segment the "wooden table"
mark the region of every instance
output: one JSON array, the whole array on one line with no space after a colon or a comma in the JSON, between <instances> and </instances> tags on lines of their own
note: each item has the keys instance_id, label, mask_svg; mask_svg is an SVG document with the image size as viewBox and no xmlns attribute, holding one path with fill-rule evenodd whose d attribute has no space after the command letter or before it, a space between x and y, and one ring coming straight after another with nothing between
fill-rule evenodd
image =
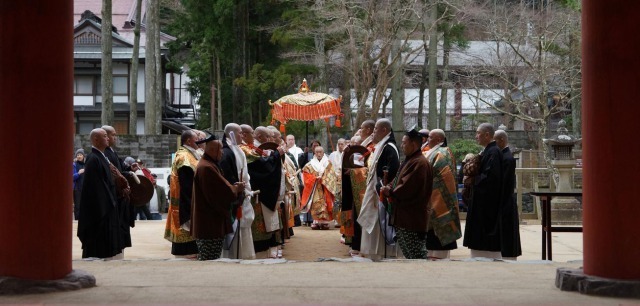
<instances>
[{"instance_id":1,"label":"wooden table","mask_svg":"<svg viewBox=\"0 0 640 306\"><path fill-rule=\"evenodd\" d=\"M536 191L531 193L531 195L539 197L541 202L542 218L542 260L552 260L552 245L551 236L552 232L582 232L582 226L552 226L551 213L551 201L553 197L574 197L583 196L581 191L562 192L546 191Z\"/></svg>"}]
</instances>

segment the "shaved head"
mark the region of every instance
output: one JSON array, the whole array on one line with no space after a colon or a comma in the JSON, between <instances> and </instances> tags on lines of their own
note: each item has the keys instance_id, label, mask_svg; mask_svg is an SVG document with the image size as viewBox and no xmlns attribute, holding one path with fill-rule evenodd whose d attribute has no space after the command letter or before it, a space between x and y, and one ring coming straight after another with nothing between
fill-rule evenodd
<instances>
[{"instance_id":1,"label":"shaved head","mask_svg":"<svg viewBox=\"0 0 640 306\"><path fill-rule=\"evenodd\" d=\"M117 134L115 128L111 126L107 125L103 125L101 129L105 131L107 131L106 132L108 136L109 142L108 146L113 147L115 147L117 140L116 138Z\"/></svg>"},{"instance_id":2,"label":"shaved head","mask_svg":"<svg viewBox=\"0 0 640 306\"><path fill-rule=\"evenodd\" d=\"M492 124L487 123L483 123L479 125L478 130L480 130L487 133L492 137L494 136L495 130Z\"/></svg>"},{"instance_id":3,"label":"shaved head","mask_svg":"<svg viewBox=\"0 0 640 306\"><path fill-rule=\"evenodd\" d=\"M390 120L386 118L381 118L376 122L375 126L380 127L387 128L385 129L391 130L392 125Z\"/></svg>"},{"instance_id":4,"label":"shaved head","mask_svg":"<svg viewBox=\"0 0 640 306\"><path fill-rule=\"evenodd\" d=\"M483 123L478 126L478 127L476 131L476 140L478 144L482 146L486 146L493 141L493 137L495 132L494 126L488 123Z\"/></svg>"},{"instance_id":5,"label":"shaved head","mask_svg":"<svg viewBox=\"0 0 640 306\"><path fill-rule=\"evenodd\" d=\"M497 146L501 149L503 149L508 146L508 134L503 130L496 130L494 134L493 138L496 142Z\"/></svg>"},{"instance_id":6,"label":"shaved head","mask_svg":"<svg viewBox=\"0 0 640 306\"><path fill-rule=\"evenodd\" d=\"M240 125L241 129L244 133L253 133L253 128L249 125L245 124L241 124L243 125Z\"/></svg>"},{"instance_id":7,"label":"shaved head","mask_svg":"<svg viewBox=\"0 0 640 306\"><path fill-rule=\"evenodd\" d=\"M429 132L428 145L431 148L433 148L439 144L444 142L445 138L445 133L443 130L439 129L434 129Z\"/></svg>"},{"instance_id":8,"label":"shaved head","mask_svg":"<svg viewBox=\"0 0 640 306\"><path fill-rule=\"evenodd\" d=\"M184 146L188 146L194 149L198 149L198 145L194 142L197 141L197 137L198 137L195 131L196 130L186 130L182 132L181 137L181 144Z\"/></svg>"},{"instance_id":9,"label":"shaved head","mask_svg":"<svg viewBox=\"0 0 640 306\"><path fill-rule=\"evenodd\" d=\"M433 130L429 132L429 136L436 135L444 139L445 135L445 134L444 130L440 129L433 129Z\"/></svg>"},{"instance_id":10,"label":"shaved head","mask_svg":"<svg viewBox=\"0 0 640 306\"><path fill-rule=\"evenodd\" d=\"M230 139L236 144L240 144L242 141L242 131L241 126L235 123L230 123L225 126L224 131L225 135ZM233 138L232 136L233 133Z\"/></svg>"},{"instance_id":11,"label":"shaved head","mask_svg":"<svg viewBox=\"0 0 640 306\"><path fill-rule=\"evenodd\" d=\"M267 142L269 141L270 133L269 129L262 126L258 126L254 131L254 137L258 142L263 143Z\"/></svg>"},{"instance_id":12,"label":"shaved head","mask_svg":"<svg viewBox=\"0 0 640 306\"><path fill-rule=\"evenodd\" d=\"M114 133L116 132L114 127L108 125L104 125L100 128L102 129L108 133Z\"/></svg>"},{"instance_id":13,"label":"shaved head","mask_svg":"<svg viewBox=\"0 0 640 306\"><path fill-rule=\"evenodd\" d=\"M376 123L374 120L368 119L370 120L366 120L361 124L360 129L360 135L363 140L370 136L372 134L375 127Z\"/></svg>"},{"instance_id":14,"label":"shaved head","mask_svg":"<svg viewBox=\"0 0 640 306\"><path fill-rule=\"evenodd\" d=\"M236 133L241 131L241 126L235 123L229 123L225 126L224 131L225 135L230 136L229 133L230 132L236 132Z\"/></svg>"},{"instance_id":15,"label":"shaved head","mask_svg":"<svg viewBox=\"0 0 640 306\"><path fill-rule=\"evenodd\" d=\"M102 152L108 147L109 143L107 132L104 129L100 128L95 128L97 129L93 129L90 133L90 138L91 142L94 147Z\"/></svg>"},{"instance_id":16,"label":"shaved head","mask_svg":"<svg viewBox=\"0 0 640 306\"><path fill-rule=\"evenodd\" d=\"M240 126L242 133L242 139L244 143L248 145L253 144L254 139L253 136L253 132L254 132L252 127L246 124L245 124L240 125Z\"/></svg>"},{"instance_id":17,"label":"shaved head","mask_svg":"<svg viewBox=\"0 0 640 306\"><path fill-rule=\"evenodd\" d=\"M391 124L390 120L389 120L385 118L380 118L376 123L373 132L373 142L376 143L380 142L384 138L392 131Z\"/></svg>"}]
</instances>

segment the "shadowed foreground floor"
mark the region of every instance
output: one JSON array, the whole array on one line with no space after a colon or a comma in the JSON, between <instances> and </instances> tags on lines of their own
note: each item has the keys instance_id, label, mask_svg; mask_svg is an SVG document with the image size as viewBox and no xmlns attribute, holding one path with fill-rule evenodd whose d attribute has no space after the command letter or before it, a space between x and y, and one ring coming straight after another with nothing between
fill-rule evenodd
<instances>
[{"instance_id":1,"label":"shadowed foreground floor","mask_svg":"<svg viewBox=\"0 0 640 306\"><path fill-rule=\"evenodd\" d=\"M306 304L343 305L367 304L371 305L408 304L505 305L516 304L539 305L611 305L640 303L640 301L587 296L572 292L562 292L553 286L557 267L580 268L582 253L581 233L554 233L554 262L540 261L540 226L522 226L523 254L519 262L501 262L469 261L467 248L461 248L452 253L452 261L427 262L423 261L353 262L311 262L319 257L340 257L348 261L347 247L339 243L338 230L312 231L307 228L296 228L296 235L285 248L285 260L264 260L233 262L205 262L173 260L169 254L170 244L162 239L164 221L138 222L132 231L134 247L126 250L124 261L79 261L80 245L76 238L73 245L74 269L86 270L97 278L97 287L77 291L43 294L0 297L0 303L93 304L228 304L256 305L261 304L290 305Z\"/></svg>"}]
</instances>

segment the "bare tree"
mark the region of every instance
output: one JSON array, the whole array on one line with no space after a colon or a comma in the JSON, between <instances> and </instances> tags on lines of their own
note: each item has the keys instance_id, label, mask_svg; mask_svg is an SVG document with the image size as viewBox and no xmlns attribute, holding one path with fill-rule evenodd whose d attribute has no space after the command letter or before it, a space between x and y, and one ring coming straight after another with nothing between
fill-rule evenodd
<instances>
[{"instance_id":1,"label":"bare tree","mask_svg":"<svg viewBox=\"0 0 640 306\"><path fill-rule=\"evenodd\" d=\"M367 107L366 103L372 94L371 117L376 118L381 106L385 99L392 80L396 77L404 78L403 73L406 64L419 49L410 45L410 40L419 28L421 19L427 5L421 2L411 1L383 1L373 0L361 1L339 0L325 0L324 11L316 13L324 15L326 20L331 20L326 29L328 35L341 35L344 39L336 40L331 51L332 63L338 69L344 72L344 77L350 79L356 97L358 109L354 126L358 126L366 119ZM391 52L394 46L401 52Z\"/></svg>"},{"instance_id":2,"label":"bare tree","mask_svg":"<svg viewBox=\"0 0 640 306\"><path fill-rule=\"evenodd\" d=\"M545 137L551 118L558 120L569 112L569 108L573 101L580 98L579 60L570 57L578 56L570 51L575 49L570 39L580 27L580 13L555 5L551 1L545 6L531 8L527 3L496 5L491 1L474 18L485 31L489 39L483 47L484 52L468 56L471 58L464 73L467 77L468 85L473 88L492 91L500 99L487 99L486 96L476 95L477 99L494 110L505 115L512 120L521 120L528 129L536 129L541 137ZM541 146L546 152L547 146Z\"/></svg>"},{"instance_id":3,"label":"bare tree","mask_svg":"<svg viewBox=\"0 0 640 306\"><path fill-rule=\"evenodd\" d=\"M155 105L155 112L156 124L154 134L159 136L162 132L162 126L161 122L162 118L162 109L164 105L164 77L162 63L160 31L160 4L156 3L153 11L155 24L152 33L146 33L149 35L153 35L155 44L153 56L155 61L154 72L153 76L155 85L155 92L154 97L156 102Z\"/></svg>"},{"instance_id":4,"label":"bare tree","mask_svg":"<svg viewBox=\"0 0 640 306\"><path fill-rule=\"evenodd\" d=\"M404 120L404 115L405 95L403 83L404 83L404 70L401 66L402 59L399 58L392 67L393 71L398 71L397 76L392 79L391 84L392 87L390 96L392 101L392 126L394 131L404 131L406 128ZM403 57L399 50L401 42L399 40L395 40L392 46L391 53L391 58ZM386 108L386 103L383 107L383 112Z\"/></svg>"},{"instance_id":5,"label":"bare tree","mask_svg":"<svg viewBox=\"0 0 640 306\"><path fill-rule=\"evenodd\" d=\"M146 17L145 32L146 36L145 49L145 134L151 135L156 134L159 118L157 118L156 107L159 102L159 99L156 95L156 86L158 86L156 76L156 59L155 55L157 46L156 41L160 37L153 35L158 24L157 11L158 13L158 2L153 0L147 0L146 11Z\"/></svg>"},{"instance_id":6,"label":"bare tree","mask_svg":"<svg viewBox=\"0 0 640 306\"><path fill-rule=\"evenodd\" d=\"M437 88L438 84L437 77L437 59L438 33L436 23L438 18L437 5L433 5L430 10L430 22L432 23L430 29L428 30L429 34L428 61L429 108L427 127L431 130L438 127L437 98ZM447 110L440 110L445 112Z\"/></svg>"},{"instance_id":7,"label":"bare tree","mask_svg":"<svg viewBox=\"0 0 640 306\"><path fill-rule=\"evenodd\" d=\"M130 82L129 102L130 106L129 125L129 135L136 135L137 131L137 98L138 80L139 58L140 38L141 16L141 12L142 0L136 0L135 22L134 31L134 41L133 52L131 62L131 70L129 84Z\"/></svg>"},{"instance_id":8,"label":"bare tree","mask_svg":"<svg viewBox=\"0 0 640 306\"><path fill-rule=\"evenodd\" d=\"M104 125L113 125L113 119L114 115L113 106L113 78L112 55L112 0L103 0L101 13L102 17L101 30L102 37L101 44L102 51L101 66L101 88L102 108L101 123Z\"/></svg>"}]
</instances>

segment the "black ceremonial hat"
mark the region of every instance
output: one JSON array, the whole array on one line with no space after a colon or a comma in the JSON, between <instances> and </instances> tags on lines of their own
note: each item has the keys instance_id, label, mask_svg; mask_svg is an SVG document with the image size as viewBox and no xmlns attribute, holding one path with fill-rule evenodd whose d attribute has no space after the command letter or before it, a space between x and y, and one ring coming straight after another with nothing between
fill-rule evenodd
<instances>
[{"instance_id":1,"label":"black ceremonial hat","mask_svg":"<svg viewBox=\"0 0 640 306\"><path fill-rule=\"evenodd\" d=\"M417 127L417 125L415 125L405 132L405 135L412 139L417 139L415 138L421 139L422 136L423 138L423 134L420 133Z\"/></svg>"},{"instance_id":2,"label":"black ceremonial hat","mask_svg":"<svg viewBox=\"0 0 640 306\"><path fill-rule=\"evenodd\" d=\"M200 144L210 142L210 141L217 140L217 138L214 134L210 134L207 138L200 140L196 141L195 143L199 145Z\"/></svg>"}]
</instances>

